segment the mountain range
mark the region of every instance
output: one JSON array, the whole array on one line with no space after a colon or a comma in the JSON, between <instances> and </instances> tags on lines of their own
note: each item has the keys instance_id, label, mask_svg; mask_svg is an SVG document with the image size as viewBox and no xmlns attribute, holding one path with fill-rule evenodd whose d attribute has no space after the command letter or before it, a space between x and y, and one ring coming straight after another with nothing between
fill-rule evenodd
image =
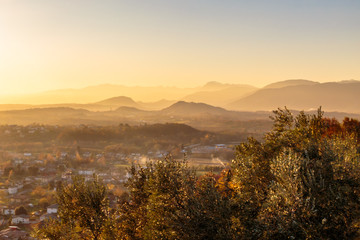
<instances>
[{"instance_id":1,"label":"mountain range","mask_svg":"<svg viewBox=\"0 0 360 240\"><path fill-rule=\"evenodd\" d=\"M287 106L289 109L304 110L312 110L318 108L320 105L326 111L338 111L354 113L360 113L360 81L354 81L332 82L324 83L308 82L296 84L295 85L290 81L288 85L284 84L280 87L265 87L248 96L242 98L228 105L227 108L237 110L268 110L275 109L279 107Z\"/></svg>"},{"instance_id":2,"label":"mountain range","mask_svg":"<svg viewBox=\"0 0 360 240\"><path fill-rule=\"evenodd\" d=\"M93 86L81 89L65 89L45 92L40 94L28 96L23 96L12 101L6 100L0 98L0 102L8 104L0 104L0 111L9 110L22 110L34 108L62 108L85 109L89 111L112 111L121 107L130 107L146 111L169 111L168 107L179 102L188 102L201 103L213 106L212 112L220 112L219 107L224 110L253 112L260 111L270 111L285 106L290 109L310 111L316 109L321 106L326 111L337 112L360 113L360 81L350 80L346 81L321 83L313 81L298 79L278 82L270 84L262 88L258 88L249 85L233 84L225 84L217 82L210 82L202 86L194 88L160 87L129 87L117 85L111 85L107 84L98 86ZM48 104L35 104L42 99L48 99ZM173 114L180 111L189 114L191 113L178 108Z\"/></svg>"}]
</instances>

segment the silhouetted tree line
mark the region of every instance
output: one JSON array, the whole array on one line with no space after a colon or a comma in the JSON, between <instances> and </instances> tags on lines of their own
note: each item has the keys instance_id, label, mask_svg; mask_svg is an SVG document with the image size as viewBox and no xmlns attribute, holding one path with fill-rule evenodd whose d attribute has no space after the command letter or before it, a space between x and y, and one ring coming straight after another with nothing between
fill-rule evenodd
<instances>
[{"instance_id":1,"label":"silhouetted tree line","mask_svg":"<svg viewBox=\"0 0 360 240\"><path fill-rule=\"evenodd\" d=\"M360 198L360 150L358 130L353 125L357 120L345 120L338 130L334 131L334 120L324 119L320 109L316 115L307 115L302 112L295 117L286 109L279 109L274 112L272 129L261 142L252 138L236 147L236 156L229 169L224 170L219 176L211 173L199 177L187 164L185 159L182 163L169 157L159 161L149 162L144 166L132 166L129 170L131 176L127 183L128 190L115 209L110 210L106 190L100 180L96 178L89 182L75 178L72 185L65 186L58 191L59 212L60 220L52 220L34 233L41 239L124 239L128 240L143 239L355 239L358 235Z\"/></svg>"},{"instance_id":2,"label":"silhouetted tree line","mask_svg":"<svg viewBox=\"0 0 360 240\"><path fill-rule=\"evenodd\" d=\"M194 138L198 138L206 134L207 132L200 131L193 128L187 125L183 124L169 124L157 124L149 125L131 126L122 124L117 127L112 126L94 127L88 127L88 126L68 128L63 131L58 137L59 140L72 141L76 140L79 141L104 141L108 140L129 141L136 141L137 138L146 139L150 138L153 139L162 139L169 140L178 139L182 141L188 141Z\"/></svg>"},{"instance_id":3,"label":"silhouetted tree line","mask_svg":"<svg viewBox=\"0 0 360 240\"><path fill-rule=\"evenodd\" d=\"M209 144L238 141L246 137L233 134L228 134L214 133L206 131L201 131L184 124L170 123L164 124L147 124L135 126L131 126L127 124L120 124L117 126L90 126L86 125L74 126L50 126L46 125L12 126L0 126L0 140L1 146L5 149L13 149L20 151L50 147L52 143L59 147L62 146L68 146L76 142L82 146L94 147L101 145L101 147L112 146L115 150L117 144L122 146L123 149L140 148L145 152L149 150L156 150L154 146L157 145L163 150L182 144L200 143Z\"/></svg>"}]
</instances>

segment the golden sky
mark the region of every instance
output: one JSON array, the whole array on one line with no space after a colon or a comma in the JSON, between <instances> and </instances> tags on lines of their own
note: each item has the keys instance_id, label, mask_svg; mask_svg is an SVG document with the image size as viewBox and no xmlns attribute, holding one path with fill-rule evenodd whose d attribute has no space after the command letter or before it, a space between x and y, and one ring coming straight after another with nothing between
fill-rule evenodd
<instances>
[{"instance_id":1,"label":"golden sky","mask_svg":"<svg viewBox=\"0 0 360 240\"><path fill-rule=\"evenodd\" d=\"M352 0L337 1L333 0L251 0L146 0L138 1L106 0L102 1L88 0L65 1L47 0L1 0L0 5L0 95L7 95L38 92L51 89L68 88L79 88L103 83L154 86L160 85L186 87L198 86L210 81L250 84L260 87L275 81L298 78L323 82L350 79L360 79L360 1Z\"/></svg>"}]
</instances>

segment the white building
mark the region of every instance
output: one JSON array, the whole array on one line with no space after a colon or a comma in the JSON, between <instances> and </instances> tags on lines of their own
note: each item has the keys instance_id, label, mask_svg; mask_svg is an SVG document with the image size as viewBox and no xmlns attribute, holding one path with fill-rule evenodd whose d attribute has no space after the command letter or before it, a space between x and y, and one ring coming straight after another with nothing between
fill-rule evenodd
<instances>
[{"instance_id":1,"label":"white building","mask_svg":"<svg viewBox=\"0 0 360 240\"><path fill-rule=\"evenodd\" d=\"M93 170L79 170L78 174L79 172L79 175L92 175L96 172Z\"/></svg>"},{"instance_id":2,"label":"white building","mask_svg":"<svg viewBox=\"0 0 360 240\"><path fill-rule=\"evenodd\" d=\"M47 212L48 214L57 213L58 211L58 204L53 204L47 207Z\"/></svg>"},{"instance_id":3,"label":"white building","mask_svg":"<svg viewBox=\"0 0 360 240\"><path fill-rule=\"evenodd\" d=\"M49 219L56 219L57 217L58 216L54 213L48 214L50 213L46 213L40 216L40 221L43 221Z\"/></svg>"},{"instance_id":4,"label":"white building","mask_svg":"<svg viewBox=\"0 0 360 240\"><path fill-rule=\"evenodd\" d=\"M11 223L14 224L28 224L30 223L30 219L28 215L23 215L24 214L20 215L17 215L13 216Z\"/></svg>"},{"instance_id":5,"label":"white building","mask_svg":"<svg viewBox=\"0 0 360 240\"><path fill-rule=\"evenodd\" d=\"M18 191L18 187L9 187L8 189L8 193L11 194L16 194Z\"/></svg>"},{"instance_id":6,"label":"white building","mask_svg":"<svg viewBox=\"0 0 360 240\"><path fill-rule=\"evenodd\" d=\"M21 164L25 161L22 159L21 159L16 158L13 160L14 164Z\"/></svg>"},{"instance_id":7,"label":"white building","mask_svg":"<svg viewBox=\"0 0 360 240\"><path fill-rule=\"evenodd\" d=\"M14 215L15 213L15 209L13 208L6 208L2 209L3 216L4 215Z\"/></svg>"}]
</instances>

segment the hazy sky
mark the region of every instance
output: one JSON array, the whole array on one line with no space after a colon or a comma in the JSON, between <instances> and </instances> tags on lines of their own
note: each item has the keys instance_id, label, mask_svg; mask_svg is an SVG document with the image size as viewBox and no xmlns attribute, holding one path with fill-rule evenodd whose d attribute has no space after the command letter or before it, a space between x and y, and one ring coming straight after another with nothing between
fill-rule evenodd
<instances>
[{"instance_id":1,"label":"hazy sky","mask_svg":"<svg viewBox=\"0 0 360 240\"><path fill-rule=\"evenodd\" d=\"M135 85L197 86L210 81L218 81L232 83L244 83L260 86L276 81L298 78L320 81L338 81L346 79L360 79L360 0L183 0L56 0L0 0L0 94L26 93L61 88L75 88L104 83Z\"/></svg>"}]
</instances>

